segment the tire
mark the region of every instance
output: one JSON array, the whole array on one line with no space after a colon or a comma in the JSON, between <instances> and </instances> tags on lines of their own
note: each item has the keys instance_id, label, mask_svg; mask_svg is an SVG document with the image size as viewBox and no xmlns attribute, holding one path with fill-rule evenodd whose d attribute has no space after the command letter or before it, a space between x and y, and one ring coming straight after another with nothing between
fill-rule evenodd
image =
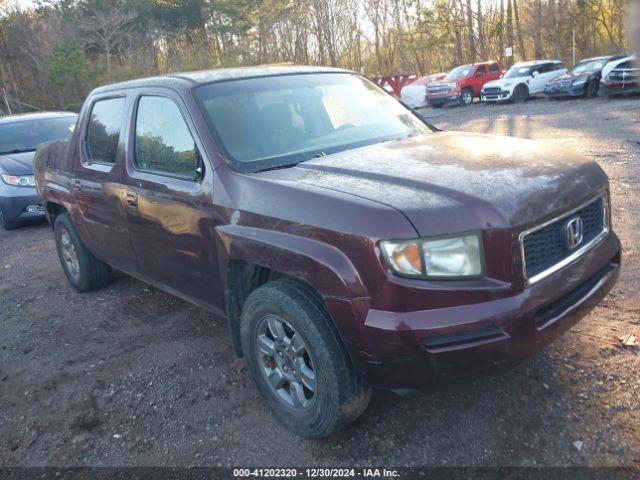
<instances>
[{"instance_id":1,"label":"tire","mask_svg":"<svg viewBox=\"0 0 640 480\"><path fill-rule=\"evenodd\" d=\"M585 91L585 98L593 98L597 96L599 87L599 82L596 80L591 80L587 85Z\"/></svg>"},{"instance_id":2,"label":"tire","mask_svg":"<svg viewBox=\"0 0 640 480\"><path fill-rule=\"evenodd\" d=\"M265 284L250 294L243 308L240 327L242 348L249 372L264 402L283 425L294 433L302 437L317 438L330 436L360 416L368 406L372 390L355 370L343 346L336 330L320 299L310 287L294 279L282 278Z\"/></svg>"},{"instance_id":3,"label":"tire","mask_svg":"<svg viewBox=\"0 0 640 480\"><path fill-rule=\"evenodd\" d=\"M68 214L61 214L56 217L54 224L54 232L57 250L62 267L69 282L78 292L86 292L104 287L111 282L111 267L95 257L85 246L81 240Z\"/></svg>"},{"instance_id":4,"label":"tire","mask_svg":"<svg viewBox=\"0 0 640 480\"><path fill-rule=\"evenodd\" d=\"M5 230L8 231L13 230L17 228L17 224L5 218L2 210L0 207L0 223Z\"/></svg>"},{"instance_id":5,"label":"tire","mask_svg":"<svg viewBox=\"0 0 640 480\"><path fill-rule=\"evenodd\" d=\"M435 109L439 109L443 107L443 104L434 104L430 106Z\"/></svg>"},{"instance_id":6,"label":"tire","mask_svg":"<svg viewBox=\"0 0 640 480\"><path fill-rule=\"evenodd\" d=\"M527 99L529 96L529 91L527 87L523 85L518 85L515 89L512 95L512 99L513 103L524 103Z\"/></svg>"},{"instance_id":7,"label":"tire","mask_svg":"<svg viewBox=\"0 0 640 480\"><path fill-rule=\"evenodd\" d=\"M467 88L462 91L462 92L460 96L460 104L463 106L470 106L473 102L473 92L471 89Z\"/></svg>"}]
</instances>

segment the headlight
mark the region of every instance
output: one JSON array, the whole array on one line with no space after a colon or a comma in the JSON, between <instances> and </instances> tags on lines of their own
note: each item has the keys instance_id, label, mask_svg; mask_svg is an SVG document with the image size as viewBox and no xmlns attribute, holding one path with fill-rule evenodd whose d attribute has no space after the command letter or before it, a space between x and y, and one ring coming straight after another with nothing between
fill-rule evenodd
<instances>
[{"instance_id":1,"label":"headlight","mask_svg":"<svg viewBox=\"0 0 640 480\"><path fill-rule=\"evenodd\" d=\"M579 77L572 82L572 85L582 85L586 83L588 79L588 77L584 76L580 76L582 77Z\"/></svg>"},{"instance_id":2,"label":"headlight","mask_svg":"<svg viewBox=\"0 0 640 480\"><path fill-rule=\"evenodd\" d=\"M483 274L483 253L482 240L479 232L457 236L439 237L419 239L408 241L382 241L380 245L385 259L392 270L396 273L404 276L443 279L476 277Z\"/></svg>"},{"instance_id":3,"label":"headlight","mask_svg":"<svg viewBox=\"0 0 640 480\"><path fill-rule=\"evenodd\" d=\"M6 183L10 185L27 187L31 186L35 186L35 179L34 175L20 176L15 176L11 175L1 174L2 180Z\"/></svg>"},{"instance_id":4,"label":"headlight","mask_svg":"<svg viewBox=\"0 0 640 480\"><path fill-rule=\"evenodd\" d=\"M449 90L452 91L456 90L458 87L458 83L456 82L452 82L448 84Z\"/></svg>"}]
</instances>

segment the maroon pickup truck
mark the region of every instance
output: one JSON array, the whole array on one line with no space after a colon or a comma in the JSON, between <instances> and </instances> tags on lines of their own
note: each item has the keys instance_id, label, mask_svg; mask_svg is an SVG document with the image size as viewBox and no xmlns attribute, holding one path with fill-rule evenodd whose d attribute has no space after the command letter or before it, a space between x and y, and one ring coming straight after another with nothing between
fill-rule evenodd
<instances>
[{"instance_id":1,"label":"maroon pickup truck","mask_svg":"<svg viewBox=\"0 0 640 480\"><path fill-rule=\"evenodd\" d=\"M113 267L227 318L236 353L243 357L262 397L282 423L301 436L327 436L359 416L368 404L372 387L402 389L422 387L436 374L466 373L518 361L543 347L585 315L611 289L619 273L621 245L611 228L608 180L598 164L530 140L437 130L363 77L348 71L321 68L269 67L176 74L105 86L90 93L71 139L42 147L36 157L36 184L53 228L61 264L71 285L81 292L107 286Z\"/></svg>"}]
</instances>

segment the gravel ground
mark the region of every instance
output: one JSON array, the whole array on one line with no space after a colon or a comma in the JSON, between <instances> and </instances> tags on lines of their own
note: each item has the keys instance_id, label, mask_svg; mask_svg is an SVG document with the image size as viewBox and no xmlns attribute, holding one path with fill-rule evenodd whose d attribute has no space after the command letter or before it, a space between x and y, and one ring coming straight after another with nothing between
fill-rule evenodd
<instances>
[{"instance_id":1,"label":"gravel ground","mask_svg":"<svg viewBox=\"0 0 640 480\"><path fill-rule=\"evenodd\" d=\"M302 440L285 431L265 409L248 377L243 361L233 357L224 320L123 275L105 290L77 295L67 284L59 266L50 229L42 224L0 234L0 466L102 466L245 465L262 466L309 465L528 466L539 465L640 466L640 347L624 346L620 338L634 333L640 342L640 224L640 99L610 101L599 99L569 101L532 100L523 105L458 107L424 111L424 115L441 128L506 134L568 144L599 162L611 177L614 224L624 244L624 265L620 281L606 300L591 314L549 348L516 369L492 375L440 383L405 397L378 390L364 416L336 437L319 441Z\"/></svg>"}]
</instances>

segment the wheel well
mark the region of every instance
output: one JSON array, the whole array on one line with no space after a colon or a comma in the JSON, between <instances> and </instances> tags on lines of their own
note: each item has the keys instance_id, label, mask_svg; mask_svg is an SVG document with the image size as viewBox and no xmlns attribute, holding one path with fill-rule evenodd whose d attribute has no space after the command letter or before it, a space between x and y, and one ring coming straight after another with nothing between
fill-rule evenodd
<instances>
[{"instance_id":1,"label":"wheel well","mask_svg":"<svg viewBox=\"0 0 640 480\"><path fill-rule=\"evenodd\" d=\"M46 211L47 211L51 226L53 227L55 223L55 219L61 214L68 213L66 209L62 205L52 202L46 202Z\"/></svg>"},{"instance_id":2,"label":"wheel well","mask_svg":"<svg viewBox=\"0 0 640 480\"><path fill-rule=\"evenodd\" d=\"M243 356L240 338L240 316L245 302L249 296L254 290L267 283L279 278L295 278L281 272L246 261L240 260L233 260L229 262L227 273L227 279L225 297L225 307L228 319L230 332L233 345L236 354L239 358ZM312 285L306 285L320 298L320 296ZM306 282L296 279L296 280L306 284Z\"/></svg>"}]
</instances>

